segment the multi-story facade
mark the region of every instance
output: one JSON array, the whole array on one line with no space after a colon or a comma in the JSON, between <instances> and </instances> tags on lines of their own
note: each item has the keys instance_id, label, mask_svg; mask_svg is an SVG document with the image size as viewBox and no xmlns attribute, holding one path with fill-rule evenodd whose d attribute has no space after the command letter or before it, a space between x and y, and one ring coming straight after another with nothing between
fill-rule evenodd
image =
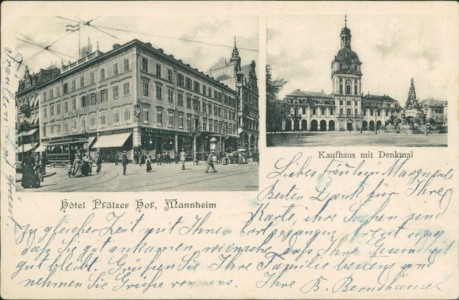
<instances>
[{"instance_id":1,"label":"multi-story facade","mask_svg":"<svg viewBox=\"0 0 459 300\"><path fill-rule=\"evenodd\" d=\"M60 75L60 69L52 67L48 69L41 69L37 74L30 74L27 66L23 78L20 82L16 96L17 125L18 139L18 149L20 153L30 151L37 150L40 141L39 128L40 119L39 115L39 106L40 100L39 87L45 83L55 78Z\"/></svg>"},{"instance_id":2,"label":"multi-story facade","mask_svg":"<svg viewBox=\"0 0 459 300\"><path fill-rule=\"evenodd\" d=\"M419 102L420 107L424 114L426 122L432 124L436 124L440 125L447 126L448 118L448 102L443 100L437 100L432 98L430 99L426 99Z\"/></svg>"},{"instance_id":3,"label":"multi-story facade","mask_svg":"<svg viewBox=\"0 0 459 300\"><path fill-rule=\"evenodd\" d=\"M224 58L211 67L209 74L214 78L232 88L236 90L238 102L237 105L237 117L238 133L240 136L239 148L248 148L249 153L258 151L257 149L259 134L259 110L258 101L259 97L258 90L257 78L255 69L256 65L254 61L247 65L241 65L241 60L235 38L231 59L227 62Z\"/></svg>"},{"instance_id":4,"label":"multi-story facade","mask_svg":"<svg viewBox=\"0 0 459 300\"><path fill-rule=\"evenodd\" d=\"M151 154L168 152L172 157L183 148L195 157L200 153L209 151L209 142L212 137L218 137L218 149L224 151L230 148L235 150L240 142L238 115L241 100L235 86L228 86L154 47L149 43L134 40L123 45L113 44L113 49L105 53L97 50L62 68L61 75L38 86L40 118L40 141L47 149L49 160L65 159L70 154L92 149L97 150L109 161L121 150L126 150L132 159L134 155L134 150L150 151Z\"/></svg>"},{"instance_id":5,"label":"multi-story facade","mask_svg":"<svg viewBox=\"0 0 459 300\"><path fill-rule=\"evenodd\" d=\"M333 91L330 95L323 92L309 92L296 90L286 96L284 100L289 109L289 114L283 122L282 126L285 131L295 130L310 131L357 130L373 130L389 122L393 123L394 119L399 115L401 108L398 101L388 96L362 95L362 81L361 62L357 54L351 47L351 32L346 23L340 34L341 47L331 64L331 78Z\"/></svg>"}]
</instances>

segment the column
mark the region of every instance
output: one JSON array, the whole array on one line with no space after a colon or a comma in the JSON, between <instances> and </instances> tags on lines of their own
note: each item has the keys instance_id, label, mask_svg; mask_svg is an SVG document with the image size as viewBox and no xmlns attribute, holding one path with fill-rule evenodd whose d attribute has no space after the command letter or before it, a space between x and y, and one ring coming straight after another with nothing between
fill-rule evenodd
<instances>
[{"instance_id":1,"label":"column","mask_svg":"<svg viewBox=\"0 0 459 300\"><path fill-rule=\"evenodd\" d=\"M290 118L291 126L292 131L294 131L294 122L293 118Z\"/></svg>"},{"instance_id":2,"label":"column","mask_svg":"<svg viewBox=\"0 0 459 300\"><path fill-rule=\"evenodd\" d=\"M178 146L178 133L176 132L174 137L175 139L174 138L174 143L175 155L178 155L179 151Z\"/></svg>"},{"instance_id":3,"label":"column","mask_svg":"<svg viewBox=\"0 0 459 300\"><path fill-rule=\"evenodd\" d=\"M133 127L133 134L132 138L133 146L132 144L133 149L132 150L138 145L141 145L141 131L139 127L135 127L134 129ZM134 151L131 151L131 159L134 160Z\"/></svg>"}]
</instances>

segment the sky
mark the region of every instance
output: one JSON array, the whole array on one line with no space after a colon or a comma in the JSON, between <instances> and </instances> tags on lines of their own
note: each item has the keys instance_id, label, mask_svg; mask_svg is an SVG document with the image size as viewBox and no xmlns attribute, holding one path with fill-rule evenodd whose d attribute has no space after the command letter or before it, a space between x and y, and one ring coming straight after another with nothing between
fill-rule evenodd
<instances>
[{"instance_id":1,"label":"sky","mask_svg":"<svg viewBox=\"0 0 459 300\"><path fill-rule=\"evenodd\" d=\"M366 15L352 14L347 16L347 26L352 32L352 48L358 55L362 63L362 92L377 95L388 95L404 104L407 99L411 78L414 78L417 96L420 100L432 97L445 100L454 87L454 76L448 76L456 73L456 55L448 43L451 39L451 34L457 34L457 30L449 30L455 23L451 19L433 15ZM340 33L344 25L344 13L343 15L275 16L267 18L267 63L272 65L274 78L283 78L289 81L280 93L281 99L287 94L297 89L308 91L331 93L331 63L340 48Z\"/></svg>"},{"instance_id":2,"label":"sky","mask_svg":"<svg viewBox=\"0 0 459 300\"><path fill-rule=\"evenodd\" d=\"M167 54L171 54L201 71L205 72L222 57L230 60L235 36L243 64L248 64L253 60L257 61L258 55L258 18L232 16L215 18L211 16L192 17L186 16L157 16L153 17L131 16L106 16L88 15L81 17L70 13L64 14L59 13L55 16L39 17L24 17L18 21L18 25L15 29L17 51L22 54L28 67L31 72L37 72L41 68L46 68L55 63L57 67L61 67L61 62L75 61L78 56L78 44L80 39L81 47L86 46L89 38L94 51L98 42L100 51L105 52L109 51L114 43L123 44L135 38L145 42L151 42L154 48L162 48ZM79 36L78 32L66 32L66 25L78 24L69 20L92 20L94 27L83 26ZM45 46L52 44L51 50L58 51L57 56L36 46L31 45L17 39L40 44ZM200 43L182 41L177 39L193 40L223 46L216 46ZM115 28L125 30L123 31L112 30L107 28ZM130 31L149 34L138 34L125 31ZM98 30L107 32L103 33Z\"/></svg>"}]
</instances>

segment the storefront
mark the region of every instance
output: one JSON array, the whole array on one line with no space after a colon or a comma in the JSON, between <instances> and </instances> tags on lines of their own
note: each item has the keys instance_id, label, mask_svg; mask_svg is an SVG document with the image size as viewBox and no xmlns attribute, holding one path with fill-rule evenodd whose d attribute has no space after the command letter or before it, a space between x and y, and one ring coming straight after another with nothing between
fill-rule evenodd
<instances>
[{"instance_id":1,"label":"storefront","mask_svg":"<svg viewBox=\"0 0 459 300\"><path fill-rule=\"evenodd\" d=\"M133 150L132 129L123 129L121 130L115 130L104 132L98 133L97 140L91 148L98 152L99 154L105 162L114 162L120 159L124 150L128 158L131 158L133 154Z\"/></svg>"}]
</instances>

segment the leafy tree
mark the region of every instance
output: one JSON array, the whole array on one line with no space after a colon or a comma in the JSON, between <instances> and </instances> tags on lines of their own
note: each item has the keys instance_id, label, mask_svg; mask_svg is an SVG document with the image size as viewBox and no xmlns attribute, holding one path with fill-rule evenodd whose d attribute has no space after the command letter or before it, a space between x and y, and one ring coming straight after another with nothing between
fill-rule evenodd
<instances>
[{"instance_id":1,"label":"leafy tree","mask_svg":"<svg viewBox=\"0 0 459 300\"><path fill-rule=\"evenodd\" d=\"M282 131L282 120L288 112L288 108L282 100L278 98L278 94L283 87L288 81L282 78L273 79L272 72L272 68L270 65L266 65L266 124L266 128L268 132L273 132Z\"/></svg>"}]
</instances>

